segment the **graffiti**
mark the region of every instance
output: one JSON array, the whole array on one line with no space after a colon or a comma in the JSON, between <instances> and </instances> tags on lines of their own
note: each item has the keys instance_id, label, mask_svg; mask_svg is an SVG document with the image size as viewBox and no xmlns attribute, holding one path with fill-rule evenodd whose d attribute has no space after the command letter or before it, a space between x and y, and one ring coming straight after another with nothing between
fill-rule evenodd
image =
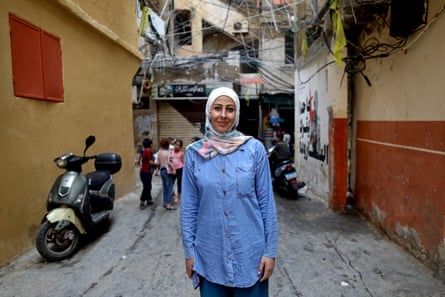
<instances>
[{"instance_id":1,"label":"graffiti","mask_svg":"<svg viewBox=\"0 0 445 297\"><path fill-rule=\"evenodd\" d=\"M322 145L321 138L320 110L319 105L318 91L316 89L312 96L311 91L310 89L303 97L304 99L299 101L299 117L300 135L299 139L300 143L300 153L303 154L305 161L310 157L314 158L323 162L327 161L328 143Z\"/></svg>"}]
</instances>

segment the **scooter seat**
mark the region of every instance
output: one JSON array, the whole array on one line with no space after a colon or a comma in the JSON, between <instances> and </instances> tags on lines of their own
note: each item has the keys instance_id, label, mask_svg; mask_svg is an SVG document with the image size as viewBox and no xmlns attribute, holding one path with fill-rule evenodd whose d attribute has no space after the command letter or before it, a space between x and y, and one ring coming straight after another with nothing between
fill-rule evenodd
<instances>
[{"instance_id":1,"label":"scooter seat","mask_svg":"<svg viewBox=\"0 0 445 297\"><path fill-rule=\"evenodd\" d=\"M102 186L110 177L110 172L108 171L98 170L100 171L95 171L87 173L86 175L88 179L88 185L89 189L94 190L100 190Z\"/></svg>"}]
</instances>

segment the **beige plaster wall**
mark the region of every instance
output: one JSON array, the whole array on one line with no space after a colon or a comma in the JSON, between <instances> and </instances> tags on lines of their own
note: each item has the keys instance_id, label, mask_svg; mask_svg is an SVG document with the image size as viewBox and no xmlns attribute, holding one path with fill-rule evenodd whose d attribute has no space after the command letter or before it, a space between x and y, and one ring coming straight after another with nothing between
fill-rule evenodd
<instances>
[{"instance_id":1,"label":"beige plaster wall","mask_svg":"<svg viewBox=\"0 0 445 297\"><path fill-rule=\"evenodd\" d=\"M47 194L56 176L62 172L51 161L63 152L81 153L86 135L94 134L98 140L88 153L93 154L108 151L120 153L123 160L123 167L115 176L117 197L135 189L133 133L131 95L131 80L140 62L139 57L130 48L137 48L136 24L135 17L131 17L130 11L134 11L134 5L114 7L114 12L107 10L106 14L94 13L95 7L85 4L89 1L78 1L93 12L87 13L101 19L120 20L114 27L121 27L115 35L106 35L93 24L99 24L91 19L87 22L58 2L46 0L13 0L0 2L0 43L2 47L0 54L0 117L1 128L0 133L1 144L0 152L3 157L0 174L0 185L4 193L0 202L0 266L27 249L33 248L36 231L45 212L45 205ZM64 88L64 103L56 103L15 97L13 92L9 30L9 12L61 38ZM92 170L93 164L89 164L84 171ZM108 1L93 1L98 5ZM129 46L123 46L122 40L127 41ZM130 32L133 25L134 33Z\"/></svg>"},{"instance_id":2,"label":"beige plaster wall","mask_svg":"<svg viewBox=\"0 0 445 297\"><path fill-rule=\"evenodd\" d=\"M98 0L93 1L89 0L57 0L60 4L74 11L77 11L94 20L99 25L107 28L117 36L129 44L134 46L137 41L137 24L135 16L135 1L120 1Z\"/></svg>"},{"instance_id":3,"label":"beige plaster wall","mask_svg":"<svg viewBox=\"0 0 445 297\"><path fill-rule=\"evenodd\" d=\"M430 24L424 29L410 35L404 47L388 58L367 60L365 73L373 84L370 88L358 74L354 80L355 91L353 99L354 115L352 158L352 175L357 206L390 237L403 246L423 262L440 272L444 268L445 258L443 253L444 241L444 219L445 205L443 197L445 190L443 179L445 172L445 103L444 98L445 86L443 78L445 74L445 39L443 35L445 27L445 15L442 11L435 23ZM373 35L362 35L363 42L371 37L376 37L381 42L389 42L388 29L374 31ZM430 21L443 5L443 1L429 1L428 13Z\"/></svg>"},{"instance_id":4,"label":"beige plaster wall","mask_svg":"<svg viewBox=\"0 0 445 297\"><path fill-rule=\"evenodd\" d=\"M443 32L445 28L445 17L443 13L438 19L428 30L415 40L416 34L411 35L407 44L408 48L406 52L402 49L398 53L387 58L367 60L365 73L372 83L372 88L368 86L361 76L357 75L354 81L356 95L355 114L357 120L428 120L445 120L445 103L443 99L445 88L443 77L445 76L445 58L443 54L445 50L445 38L443 38ZM430 1L429 13L430 19L435 15L439 8L439 1ZM384 31L378 39L384 42L388 32Z\"/></svg>"},{"instance_id":5,"label":"beige plaster wall","mask_svg":"<svg viewBox=\"0 0 445 297\"><path fill-rule=\"evenodd\" d=\"M443 55L445 51L445 39L442 32L445 28L445 16L442 12L435 22L430 25L427 30L409 36L405 50L401 49L387 58L367 60L365 73L373 84L370 88L360 75L356 75L353 82L354 87L353 104L353 136L355 141L356 121L406 121L410 122L421 121L445 121L445 102L443 98L445 90L443 79L445 72L445 59ZM376 37L382 42L395 42L389 36L388 28L376 35L362 36L362 41L370 37ZM429 22L433 18L443 4L438 1L429 1ZM356 164L352 162L352 177L356 176ZM352 159L356 158L355 146L352 146Z\"/></svg>"}]
</instances>

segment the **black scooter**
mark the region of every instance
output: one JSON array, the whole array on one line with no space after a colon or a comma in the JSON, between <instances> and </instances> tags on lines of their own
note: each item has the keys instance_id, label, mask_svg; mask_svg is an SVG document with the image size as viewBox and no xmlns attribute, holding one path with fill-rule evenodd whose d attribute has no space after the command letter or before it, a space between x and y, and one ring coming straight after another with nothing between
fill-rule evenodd
<instances>
[{"instance_id":1,"label":"black scooter","mask_svg":"<svg viewBox=\"0 0 445 297\"><path fill-rule=\"evenodd\" d=\"M72 153L63 154L54 160L58 167L67 171L63 174L58 176L48 196L46 206L47 212L38 231L36 238L36 247L39 253L48 261L57 261L70 257L77 251L80 241L80 236L89 232L96 226L108 219L113 209L115 194L115 186L113 182L112 175L120 170L122 164L120 155L113 153L103 153L92 156L86 156L86 151L95 141L95 137L92 135L86 138L83 156L78 156ZM95 160L95 170L82 175L82 165L92 159Z\"/></svg>"},{"instance_id":2,"label":"black scooter","mask_svg":"<svg viewBox=\"0 0 445 297\"><path fill-rule=\"evenodd\" d=\"M271 155L275 147L271 147L269 150L269 162L272 173L273 184L274 190L283 195L289 198L295 199L302 196L306 193L307 189L305 182L299 181L297 179L298 174L295 166L292 160L288 159L288 160L277 161L273 159Z\"/></svg>"}]
</instances>

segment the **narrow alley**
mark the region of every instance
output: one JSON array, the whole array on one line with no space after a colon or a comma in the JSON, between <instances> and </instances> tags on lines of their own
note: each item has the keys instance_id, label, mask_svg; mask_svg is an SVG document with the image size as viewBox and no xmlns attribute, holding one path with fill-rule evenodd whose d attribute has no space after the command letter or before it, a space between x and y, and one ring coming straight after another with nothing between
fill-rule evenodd
<instances>
[{"instance_id":1,"label":"narrow alley","mask_svg":"<svg viewBox=\"0 0 445 297\"><path fill-rule=\"evenodd\" d=\"M82 296L133 297L150 297L165 296L186 297L199 296L199 291L193 290L191 281L186 278L179 227L179 211L165 211L161 206L161 177L155 176L153 182L155 205L142 211L138 209L139 190L119 199L116 204L111 223L103 232L90 240L70 259L55 263L46 263L34 248L0 269L0 296L5 297L78 297ZM309 195L293 201L276 196L280 224L279 253L275 270L270 283L270 297L306 296L311 297L372 297L445 296L445 284L433 276L432 272L370 225L359 214L338 214L329 210L323 200Z\"/></svg>"}]
</instances>

